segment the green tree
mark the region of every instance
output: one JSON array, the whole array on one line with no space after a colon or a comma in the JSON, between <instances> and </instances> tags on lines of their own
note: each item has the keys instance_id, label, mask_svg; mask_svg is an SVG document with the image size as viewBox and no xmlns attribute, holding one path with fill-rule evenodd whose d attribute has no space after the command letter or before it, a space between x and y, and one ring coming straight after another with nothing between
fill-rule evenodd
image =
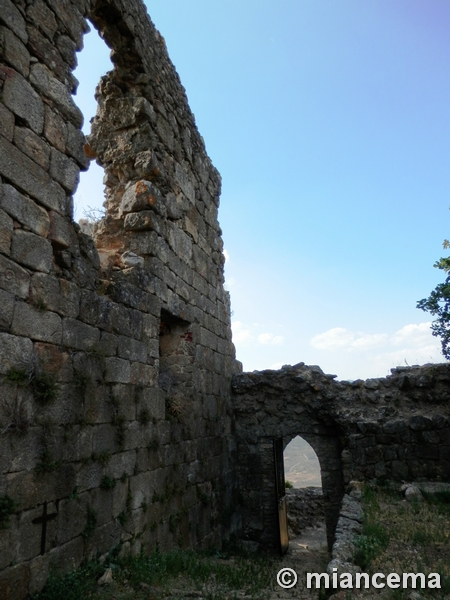
<instances>
[{"instance_id":1,"label":"green tree","mask_svg":"<svg viewBox=\"0 0 450 600\"><path fill-rule=\"evenodd\" d=\"M441 342L442 352L446 359L450 359L450 273L443 283L437 285L428 298L425 298L417 302L417 307L437 317L432 323L431 327L433 335L441 338ZM450 257L445 258L440 258L433 266L449 273L450 271ZM450 242L444 239L443 246L444 250L450 248Z\"/></svg>"}]
</instances>

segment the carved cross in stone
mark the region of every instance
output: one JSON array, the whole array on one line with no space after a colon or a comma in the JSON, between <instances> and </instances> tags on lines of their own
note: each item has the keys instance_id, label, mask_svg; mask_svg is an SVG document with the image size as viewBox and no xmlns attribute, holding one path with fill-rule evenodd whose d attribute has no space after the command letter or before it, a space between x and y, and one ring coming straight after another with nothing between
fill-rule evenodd
<instances>
[{"instance_id":1,"label":"carved cross in stone","mask_svg":"<svg viewBox=\"0 0 450 600\"><path fill-rule=\"evenodd\" d=\"M41 555L45 554L47 522L52 520L57 517L57 513L47 514L47 501L45 501L43 505L43 515L32 520L32 524L38 524L42 523L41 547Z\"/></svg>"}]
</instances>

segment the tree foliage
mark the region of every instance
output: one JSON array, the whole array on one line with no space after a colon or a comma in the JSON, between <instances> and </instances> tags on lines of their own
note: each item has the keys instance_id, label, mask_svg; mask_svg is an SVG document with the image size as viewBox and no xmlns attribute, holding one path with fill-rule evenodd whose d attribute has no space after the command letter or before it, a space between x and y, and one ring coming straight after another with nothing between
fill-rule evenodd
<instances>
[{"instance_id":1,"label":"tree foliage","mask_svg":"<svg viewBox=\"0 0 450 600\"><path fill-rule=\"evenodd\" d=\"M417 307L437 317L432 323L431 327L433 335L441 338L441 342L442 352L446 359L450 359L450 273L450 257L445 258L440 258L433 266L442 270L448 274L444 282L437 285L428 298L418 301ZM444 239L443 246L444 250L450 248L450 242Z\"/></svg>"}]
</instances>

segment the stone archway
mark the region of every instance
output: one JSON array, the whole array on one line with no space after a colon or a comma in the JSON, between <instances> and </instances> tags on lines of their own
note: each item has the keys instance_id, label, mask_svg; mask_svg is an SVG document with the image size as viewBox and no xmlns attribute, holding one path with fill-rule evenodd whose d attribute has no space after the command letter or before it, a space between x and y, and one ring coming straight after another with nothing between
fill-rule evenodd
<instances>
[{"instance_id":1,"label":"stone archway","mask_svg":"<svg viewBox=\"0 0 450 600\"><path fill-rule=\"evenodd\" d=\"M328 411L321 407L314 392L314 371L305 370L293 380L292 373L286 371L245 374L235 380L233 388L236 406L236 428L238 443L238 467L242 506L242 527L244 539L258 543L264 548L277 549L279 532L278 511L276 499L273 439L283 437L284 447L298 434L309 443L317 455L320 464L328 547L331 549L344 490L344 480L341 462L341 429Z\"/></svg>"}]
</instances>

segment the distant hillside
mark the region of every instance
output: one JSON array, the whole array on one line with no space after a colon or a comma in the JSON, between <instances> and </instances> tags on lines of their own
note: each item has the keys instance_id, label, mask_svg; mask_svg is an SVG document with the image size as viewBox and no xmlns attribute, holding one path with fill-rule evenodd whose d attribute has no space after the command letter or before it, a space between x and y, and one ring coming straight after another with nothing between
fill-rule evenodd
<instances>
[{"instance_id":1,"label":"distant hillside","mask_svg":"<svg viewBox=\"0 0 450 600\"><path fill-rule=\"evenodd\" d=\"M318 459L313 449L306 441L297 436L286 448L284 452L284 456L285 478L293 484L295 488L302 488L310 486L321 487L321 482L320 467Z\"/></svg>"}]
</instances>

